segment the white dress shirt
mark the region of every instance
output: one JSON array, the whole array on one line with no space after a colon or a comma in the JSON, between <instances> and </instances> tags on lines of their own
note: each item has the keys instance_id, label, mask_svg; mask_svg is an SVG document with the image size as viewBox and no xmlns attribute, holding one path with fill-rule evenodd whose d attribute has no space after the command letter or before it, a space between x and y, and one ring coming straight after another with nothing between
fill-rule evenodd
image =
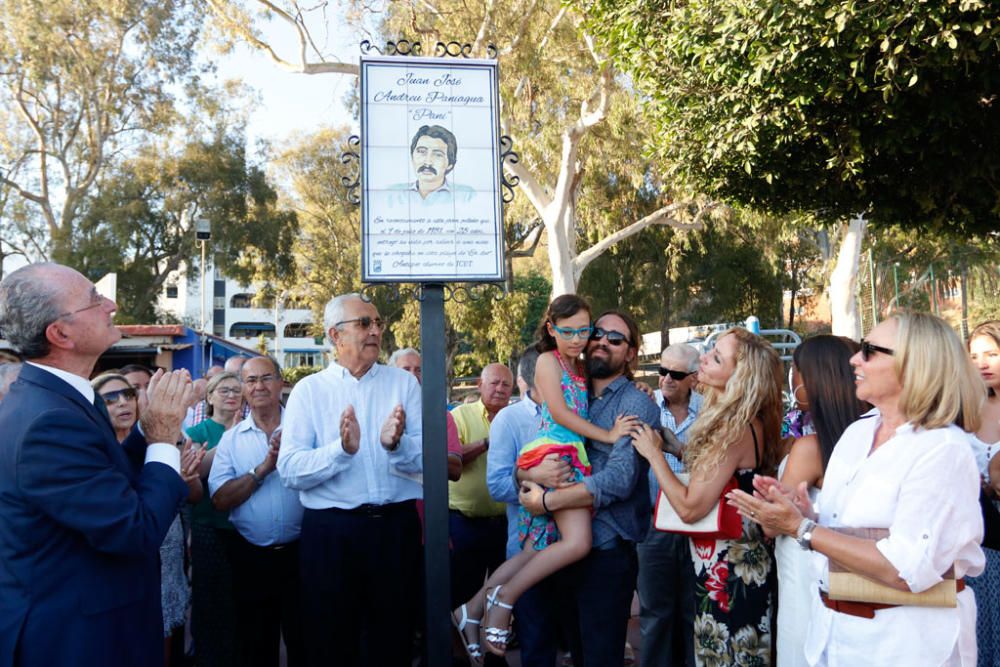
<instances>
[{"instance_id":1,"label":"white dress shirt","mask_svg":"<svg viewBox=\"0 0 1000 667\"><path fill-rule=\"evenodd\" d=\"M246 501L229 511L229 520L246 540L258 546L269 546L290 543L299 538L303 513L303 509L296 491L285 487L276 473L270 473ZM244 476L265 460L269 447L267 434L258 427L252 414L233 428L224 433L215 450L215 456L208 481L209 491L212 496L228 481Z\"/></svg>"},{"instance_id":2,"label":"white dress shirt","mask_svg":"<svg viewBox=\"0 0 1000 667\"><path fill-rule=\"evenodd\" d=\"M422 434L420 386L411 374L400 369L375 364L358 380L344 367L332 362L327 369L300 380L292 391L286 408L278 470L285 485L298 491L302 505L310 509L340 508L351 509L364 504L388 504L422 497L422 486L412 479L412 474L422 472ZM405 412L405 430L395 450L387 451L380 442L381 428L396 405L402 405ZM354 455L348 454L343 448L340 435L340 416L348 406L353 406L360 429L360 447Z\"/></svg>"},{"instance_id":3,"label":"white dress shirt","mask_svg":"<svg viewBox=\"0 0 1000 667\"><path fill-rule=\"evenodd\" d=\"M982 573L986 559L979 545L984 533L978 500L980 476L965 433L956 426L927 430L904 423L886 443L869 453L881 418L875 409L846 430L833 451L816 505L820 525L889 529L891 535L877 542L877 547L914 592L922 592L942 580L941 575L954 565L955 578ZM958 608L902 606L876 611L874 619L860 618L831 610L822 605L815 584L812 588L812 619L804 652L810 664L852 667L867 665L958 665L972 667L976 665L975 602L973 591L967 588L958 595ZM814 558L814 574L822 588L827 589L828 558L817 553Z\"/></svg>"},{"instance_id":4,"label":"white dress shirt","mask_svg":"<svg viewBox=\"0 0 1000 667\"><path fill-rule=\"evenodd\" d=\"M176 445L169 443L148 443L145 453L144 464L153 463L162 463L169 466L180 475L180 453ZM29 361L28 363L37 368L53 375L62 380L78 391L88 402L93 404L96 396L94 389L86 379L61 369Z\"/></svg>"}]
</instances>

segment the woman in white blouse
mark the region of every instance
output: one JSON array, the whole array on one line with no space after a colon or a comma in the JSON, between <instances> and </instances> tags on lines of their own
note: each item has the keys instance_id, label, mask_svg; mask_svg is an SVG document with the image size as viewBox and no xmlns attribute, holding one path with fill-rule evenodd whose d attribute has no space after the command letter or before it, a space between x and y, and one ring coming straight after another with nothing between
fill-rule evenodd
<instances>
[{"instance_id":1,"label":"woman in white blouse","mask_svg":"<svg viewBox=\"0 0 1000 667\"><path fill-rule=\"evenodd\" d=\"M784 489L774 478L756 478L754 497L736 490L729 497L742 513L776 533L795 536L803 548L813 550L817 588L812 595L812 615L804 654L811 665L976 665L975 598L961 578L983 571L984 557L979 545L983 529L978 501L979 474L964 431L976 431L985 388L968 362L961 341L945 322L929 314L899 313L874 328L852 359L858 398L876 407L847 429L832 454L815 510L802 489ZM826 594L830 559L857 574L897 590L918 593L933 587L952 569L959 589L957 607L930 607L834 602ZM877 540L847 535L835 529L888 529L889 536Z\"/></svg>"}]
</instances>

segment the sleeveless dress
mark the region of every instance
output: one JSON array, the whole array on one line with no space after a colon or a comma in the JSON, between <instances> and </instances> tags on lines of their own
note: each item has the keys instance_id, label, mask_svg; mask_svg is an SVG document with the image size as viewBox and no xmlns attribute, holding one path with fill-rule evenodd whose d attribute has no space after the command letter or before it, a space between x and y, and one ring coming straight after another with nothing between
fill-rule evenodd
<instances>
[{"instance_id":1,"label":"sleeveless dress","mask_svg":"<svg viewBox=\"0 0 1000 667\"><path fill-rule=\"evenodd\" d=\"M760 526L743 517L743 533L737 540L691 539L691 553L696 577L695 598L694 643L695 663L700 667L719 667L731 665L770 665L772 640L771 623L772 592L775 588L773 555ZM741 490L753 494L752 482L756 468L737 471L735 476ZM756 434L751 425L757 463L760 458Z\"/></svg>"},{"instance_id":2,"label":"sleeveless dress","mask_svg":"<svg viewBox=\"0 0 1000 667\"><path fill-rule=\"evenodd\" d=\"M1000 551L983 546L982 549L986 557L986 564L983 573L976 577L966 576L966 583L974 591L977 605L976 628L978 651L977 667L1000 667L1000 605L995 601L1000 600ZM1000 443L989 444L982 441L974 434L969 433L969 440L982 475L986 473L990 454Z\"/></svg>"},{"instance_id":3,"label":"sleeveless dress","mask_svg":"<svg viewBox=\"0 0 1000 667\"><path fill-rule=\"evenodd\" d=\"M541 410L540 427L537 437L523 446L519 452L517 463L518 468L526 470L538 465L546 456L554 453L569 464L572 470L572 481L577 482L590 475L591 466L581 437L553 420L547 402L543 402ZM522 549L529 538L533 541L534 549L540 550L559 540L559 533L554 519L549 515L532 516L524 507L520 507L518 521L519 541ZM552 350L562 369L560 384L566 405L577 415L588 420L588 399L585 379L569 369L557 350Z\"/></svg>"},{"instance_id":4,"label":"sleeveless dress","mask_svg":"<svg viewBox=\"0 0 1000 667\"><path fill-rule=\"evenodd\" d=\"M802 549L793 537L782 535L775 539L775 558L777 566L778 594L778 603L776 637L777 643L777 667L803 667L807 664L803 649L807 635L812 607L811 587L816 585L813 576L812 554ZM809 499L814 505L820 489L815 487L809 487ZM788 461L787 455L779 466L777 478L781 478Z\"/></svg>"}]
</instances>

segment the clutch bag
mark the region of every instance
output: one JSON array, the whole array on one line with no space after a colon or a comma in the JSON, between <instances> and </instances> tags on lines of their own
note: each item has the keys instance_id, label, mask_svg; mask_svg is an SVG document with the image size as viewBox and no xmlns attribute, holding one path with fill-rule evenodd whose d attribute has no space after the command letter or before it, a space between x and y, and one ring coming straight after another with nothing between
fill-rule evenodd
<instances>
[{"instance_id":1,"label":"clutch bag","mask_svg":"<svg viewBox=\"0 0 1000 667\"><path fill-rule=\"evenodd\" d=\"M943 575L944 579L925 591L917 593L898 590L877 582L862 575L850 571L830 558L829 563L829 599L838 600L882 604L931 607L957 607L957 584L952 567ZM889 536L889 530L882 528L857 528L837 527L831 529L838 532L877 541Z\"/></svg>"},{"instance_id":2,"label":"clutch bag","mask_svg":"<svg viewBox=\"0 0 1000 667\"><path fill-rule=\"evenodd\" d=\"M661 489L654 510L654 527L660 531L677 533L700 539L738 539L742 533L742 520L735 507L723 502L726 494L738 487L735 477L731 477L722 491L720 498L706 515L697 521L690 523L683 522ZM676 473L678 479L687 487L690 478L689 473Z\"/></svg>"}]
</instances>

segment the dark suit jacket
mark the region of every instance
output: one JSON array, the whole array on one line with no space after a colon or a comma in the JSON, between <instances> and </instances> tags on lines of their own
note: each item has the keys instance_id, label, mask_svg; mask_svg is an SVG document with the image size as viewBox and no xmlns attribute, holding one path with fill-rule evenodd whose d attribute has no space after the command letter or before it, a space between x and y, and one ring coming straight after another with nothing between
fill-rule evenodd
<instances>
[{"instance_id":1,"label":"dark suit jacket","mask_svg":"<svg viewBox=\"0 0 1000 667\"><path fill-rule=\"evenodd\" d=\"M146 443L137 429L120 445L108 420L74 388L52 374L26 364L0 408L0 667L162 666L163 634L160 596L159 547L187 491L187 486L172 468L160 463L142 464Z\"/></svg>"}]
</instances>

